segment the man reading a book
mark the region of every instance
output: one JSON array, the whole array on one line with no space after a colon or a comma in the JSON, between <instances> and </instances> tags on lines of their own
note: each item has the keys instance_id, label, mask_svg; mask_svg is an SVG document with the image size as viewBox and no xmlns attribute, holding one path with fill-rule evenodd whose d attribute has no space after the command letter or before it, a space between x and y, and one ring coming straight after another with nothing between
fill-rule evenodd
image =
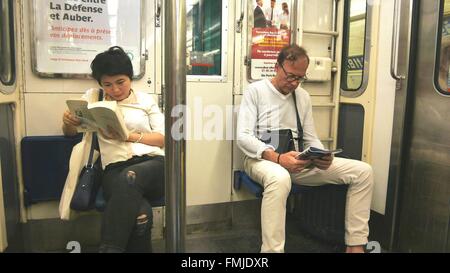
<instances>
[{"instance_id":1,"label":"man reading a book","mask_svg":"<svg viewBox=\"0 0 450 273\"><path fill-rule=\"evenodd\" d=\"M164 196L164 117L151 95L141 92L134 91L131 86L133 74L132 62L122 48L115 46L104 52L97 55L91 64L92 75L101 87L87 90L83 97L91 104L101 100L116 102L128 131L127 136L123 137L116 131L110 128L97 132L103 170L102 188L106 202L106 207L103 215L101 241L99 251L108 253L119 252L151 252L152 209L149 200L157 200ZM65 135L72 136L76 134L81 121L72 112L66 111L63 116L63 131Z\"/></svg>"},{"instance_id":2,"label":"man reading a book","mask_svg":"<svg viewBox=\"0 0 450 273\"><path fill-rule=\"evenodd\" d=\"M296 45L289 45L282 49L278 56L277 62L275 66L276 75L271 79L266 79L250 84L244 93L239 112L237 128L237 144L245 154L244 169L249 176L264 187L264 192L261 209L262 245L261 252L284 252L285 234L286 203L291 187L291 183L312 186L327 184L345 184L349 185L346 204L345 231L346 252L364 252L364 245L368 243L370 209L373 184L373 174L371 166L361 161L339 158L335 158L331 155L311 160L303 160L296 156L307 147L324 148L315 131L310 95L300 86L306 79L306 73L309 63L309 57L304 49ZM263 134L281 129L291 129L295 142L295 151L276 152L276 147L262 140Z\"/></svg>"}]
</instances>

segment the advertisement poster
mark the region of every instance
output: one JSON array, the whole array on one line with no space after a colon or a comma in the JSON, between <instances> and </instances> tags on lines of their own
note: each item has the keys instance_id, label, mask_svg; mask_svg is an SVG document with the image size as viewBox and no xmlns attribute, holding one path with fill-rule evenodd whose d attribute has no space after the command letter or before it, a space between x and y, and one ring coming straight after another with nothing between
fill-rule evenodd
<instances>
[{"instance_id":1,"label":"advertisement poster","mask_svg":"<svg viewBox=\"0 0 450 273\"><path fill-rule=\"evenodd\" d=\"M253 1L249 0L253 8L253 23L251 41L251 79L256 80L273 77L275 73L274 69L279 51L285 46L289 45L291 33L290 26L290 8L292 4L289 0L280 1L272 0L261 0Z\"/></svg>"},{"instance_id":2,"label":"advertisement poster","mask_svg":"<svg viewBox=\"0 0 450 273\"><path fill-rule=\"evenodd\" d=\"M34 0L33 7L35 28L34 32L35 60L34 68L38 73L51 74L90 74L90 63L97 54L106 50L110 47L117 45L122 47L129 55L132 61L135 75L140 75L141 49L141 1L136 0Z\"/></svg>"},{"instance_id":3,"label":"advertisement poster","mask_svg":"<svg viewBox=\"0 0 450 273\"><path fill-rule=\"evenodd\" d=\"M274 68L277 60L278 54L283 47L290 44L290 30L286 30L273 28L253 28L252 33L251 60L251 78L255 80L272 77L275 76L275 72Z\"/></svg>"}]
</instances>

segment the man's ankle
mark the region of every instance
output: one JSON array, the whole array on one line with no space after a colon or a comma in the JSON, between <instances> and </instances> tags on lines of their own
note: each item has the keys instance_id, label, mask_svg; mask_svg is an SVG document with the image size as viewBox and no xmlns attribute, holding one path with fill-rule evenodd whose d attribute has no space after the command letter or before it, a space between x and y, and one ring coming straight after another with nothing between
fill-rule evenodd
<instances>
[{"instance_id":1,"label":"man's ankle","mask_svg":"<svg viewBox=\"0 0 450 273\"><path fill-rule=\"evenodd\" d=\"M365 253L364 246L365 245L360 245L358 246L347 246L346 249L346 253Z\"/></svg>"}]
</instances>

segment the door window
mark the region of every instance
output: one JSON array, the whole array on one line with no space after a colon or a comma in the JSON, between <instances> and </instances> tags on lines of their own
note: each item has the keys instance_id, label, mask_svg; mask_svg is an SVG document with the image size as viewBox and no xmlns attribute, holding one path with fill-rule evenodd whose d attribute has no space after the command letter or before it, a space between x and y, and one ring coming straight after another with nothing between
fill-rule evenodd
<instances>
[{"instance_id":1,"label":"door window","mask_svg":"<svg viewBox=\"0 0 450 273\"><path fill-rule=\"evenodd\" d=\"M222 0L186 0L187 20L187 70L187 74L193 76L222 76L224 71L223 61L224 57L223 43L226 38L223 28L223 20L224 12Z\"/></svg>"},{"instance_id":2,"label":"door window","mask_svg":"<svg viewBox=\"0 0 450 273\"><path fill-rule=\"evenodd\" d=\"M450 95L450 0L441 1L441 8L439 30L437 55L435 84L439 92L445 95Z\"/></svg>"},{"instance_id":3,"label":"door window","mask_svg":"<svg viewBox=\"0 0 450 273\"><path fill-rule=\"evenodd\" d=\"M341 83L341 90L349 92L356 92L362 88L365 70L365 54L368 54L365 49L366 43L366 8L367 10L366 0L347 0L345 6L345 10L343 56Z\"/></svg>"}]
</instances>

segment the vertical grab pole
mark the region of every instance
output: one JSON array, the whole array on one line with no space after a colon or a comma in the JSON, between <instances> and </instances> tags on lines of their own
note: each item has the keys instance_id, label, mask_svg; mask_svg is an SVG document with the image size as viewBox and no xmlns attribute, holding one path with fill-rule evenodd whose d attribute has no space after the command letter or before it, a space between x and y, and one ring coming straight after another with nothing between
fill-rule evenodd
<instances>
[{"instance_id":1,"label":"vertical grab pole","mask_svg":"<svg viewBox=\"0 0 450 273\"><path fill-rule=\"evenodd\" d=\"M332 27L331 31L333 32L337 32L339 30L337 30L338 4L338 0L333 0L332 9ZM336 41L338 37L332 36L331 56L332 62L336 62Z\"/></svg>"},{"instance_id":2,"label":"vertical grab pole","mask_svg":"<svg viewBox=\"0 0 450 273\"><path fill-rule=\"evenodd\" d=\"M165 33L165 82L166 90L165 113L165 151L166 155L165 164L166 204L166 252L173 253L180 253L185 252L186 197L185 142L186 118L183 113L180 117L179 112L173 110L181 108L185 110L186 102L186 1L182 1L164 0L165 25L164 29ZM172 117L172 112L176 112L176 116ZM183 128L175 128L181 124Z\"/></svg>"},{"instance_id":3,"label":"vertical grab pole","mask_svg":"<svg viewBox=\"0 0 450 273\"><path fill-rule=\"evenodd\" d=\"M299 31L303 31L303 1L300 1L300 2L302 6L299 8L299 1L297 0L293 0L292 2L292 6L289 21L291 32L291 44L299 43L301 45L303 42L303 34L300 35L301 41L298 41ZM300 9L300 13L298 10Z\"/></svg>"},{"instance_id":4,"label":"vertical grab pole","mask_svg":"<svg viewBox=\"0 0 450 273\"><path fill-rule=\"evenodd\" d=\"M406 79L405 78L405 76L401 75L398 74L398 63L399 41L400 30L401 14L401 1L399 0L395 0L394 4L393 29L392 41L391 54L391 68L390 72L393 79L397 80L397 81Z\"/></svg>"}]
</instances>

